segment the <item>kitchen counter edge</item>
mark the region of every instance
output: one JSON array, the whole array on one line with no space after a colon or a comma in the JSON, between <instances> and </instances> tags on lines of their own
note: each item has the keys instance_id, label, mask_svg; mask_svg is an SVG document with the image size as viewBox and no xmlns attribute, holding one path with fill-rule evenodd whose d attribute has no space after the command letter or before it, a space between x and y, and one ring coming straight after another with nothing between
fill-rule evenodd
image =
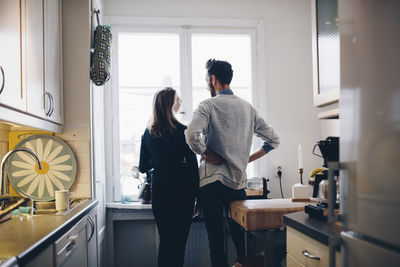
<instances>
[{"instance_id":1,"label":"kitchen counter edge","mask_svg":"<svg viewBox=\"0 0 400 267\"><path fill-rule=\"evenodd\" d=\"M340 231L346 231L346 228L342 226L334 224L330 224L326 222L316 220L309 217L310 216L303 211L291 213L284 216L284 223L288 226L327 246L329 246L329 240L340 237ZM340 247L336 248L340 251Z\"/></svg>"},{"instance_id":2,"label":"kitchen counter edge","mask_svg":"<svg viewBox=\"0 0 400 267\"><path fill-rule=\"evenodd\" d=\"M63 235L71 227L77 223L93 209L98 205L98 200L88 199L78 206L72 211L66 215L65 214L66 219L64 223L55 229L51 229L48 234L39 240L27 249L18 255L17 256L19 265L23 265L27 263L40 253L40 252L53 243ZM58 215L49 215L49 219L50 217Z\"/></svg>"}]
</instances>

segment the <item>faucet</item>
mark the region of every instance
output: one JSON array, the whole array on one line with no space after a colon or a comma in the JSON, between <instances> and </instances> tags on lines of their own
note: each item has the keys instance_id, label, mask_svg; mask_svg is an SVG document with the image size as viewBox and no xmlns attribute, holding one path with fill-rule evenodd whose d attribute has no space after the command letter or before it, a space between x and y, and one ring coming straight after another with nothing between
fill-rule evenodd
<instances>
[{"instance_id":1,"label":"faucet","mask_svg":"<svg viewBox=\"0 0 400 267\"><path fill-rule=\"evenodd\" d=\"M21 147L22 148L17 148L8 152L3 158L3 159L1 163L2 178L1 181L1 191L0 195L4 195L6 189L8 194L8 189L6 188L5 177L5 166L8 159L13 153L18 152L26 152L30 154L35 158L38 163L38 168L42 170L42 166L40 160L36 154L31 150L27 148Z\"/></svg>"}]
</instances>

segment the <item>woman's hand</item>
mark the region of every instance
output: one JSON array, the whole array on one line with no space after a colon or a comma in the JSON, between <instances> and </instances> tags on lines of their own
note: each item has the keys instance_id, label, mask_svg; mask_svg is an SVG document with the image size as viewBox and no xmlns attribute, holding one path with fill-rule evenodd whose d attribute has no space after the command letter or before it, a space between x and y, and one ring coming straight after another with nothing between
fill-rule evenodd
<instances>
[{"instance_id":1,"label":"woman's hand","mask_svg":"<svg viewBox=\"0 0 400 267\"><path fill-rule=\"evenodd\" d=\"M201 155L201 159L203 160L204 159L210 164L217 166L223 165L222 164L225 160L219 155L215 152L211 150L211 149L207 147L205 152Z\"/></svg>"}]
</instances>

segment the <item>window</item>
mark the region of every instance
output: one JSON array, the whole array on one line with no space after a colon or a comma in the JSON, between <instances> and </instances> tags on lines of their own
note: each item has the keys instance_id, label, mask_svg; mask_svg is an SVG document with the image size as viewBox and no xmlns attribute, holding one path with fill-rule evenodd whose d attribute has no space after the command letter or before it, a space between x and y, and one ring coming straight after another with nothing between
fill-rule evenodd
<instances>
[{"instance_id":1,"label":"window","mask_svg":"<svg viewBox=\"0 0 400 267\"><path fill-rule=\"evenodd\" d=\"M254 98L255 73L255 29L244 29L191 26L126 28L126 27L113 27L114 38L112 93L114 101L113 118L113 150L114 201L120 201L120 179L124 176L131 176L131 168L138 165L139 161L141 134L142 136L152 113L152 104L154 93L159 89L170 86L177 90L183 102L179 119L186 124L190 121L194 110L201 101L210 97L205 80L205 61L211 58L226 60L232 64L234 71L234 77L231 84L234 93L251 103ZM138 197L140 180L135 180L134 185L130 189L130 193L134 199ZM248 175L253 176L253 164L248 167Z\"/></svg>"},{"instance_id":2,"label":"window","mask_svg":"<svg viewBox=\"0 0 400 267\"><path fill-rule=\"evenodd\" d=\"M205 87L205 62L211 58L223 59L231 63L234 71L234 75L231 84L231 88L234 89L234 93L252 104L251 90L252 88L252 79L251 75L252 71L251 58L251 36L248 34L237 35L227 34L192 34L192 55L193 107L195 108L201 101L210 96Z\"/></svg>"}]
</instances>

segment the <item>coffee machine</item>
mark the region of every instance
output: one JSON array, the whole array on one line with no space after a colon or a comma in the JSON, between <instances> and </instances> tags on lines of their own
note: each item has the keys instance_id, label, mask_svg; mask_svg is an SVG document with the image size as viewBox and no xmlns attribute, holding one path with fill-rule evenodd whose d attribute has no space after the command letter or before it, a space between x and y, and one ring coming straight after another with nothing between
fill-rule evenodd
<instances>
[{"instance_id":1,"label":"coffee machine","mask_svg":"<svg viewBox=\"0 0 400 267\"><path fill-rule=\"evenodd\" d=\"M324 140L318 140L313 149L313 154L321 158L323 158L323 164L322 166L326 168L328 167L328 162L338 162L339 160L339 137L328 137ZM315 151L317 145L321 153L321 155L317 154Z\"/></svg>"},{"instance_id":2,"label":"coffee machine","mask_svg":"<svg viewBox=\"0 0 400 267\"><path fill-rule=\"evenodd\" d=\"M322 168L317 168L315 173L311 175L315 177L315 179L312 184L314 186L313 191L313 197L317 197L319 192L319 186L321 182L328 179L328 171L327 173L328 162L339 162L339 137L328 137L324 140L318 140L313 149L313 154L323 159L323 163ZM317 154L316 151L317 145L322 155Z\"/></svg>"},{"instance_id":3,"label":"coffee machine","mask_svg":"<svg viewBox=\"0 0 400 267\"><path fill-rule=\"evenodd\" d=\"M323 159L323 168L319 168L312 172L312 176L315 177L314 181L310 181L313 186L313 197L318 197L319 201L317 205L318 206L308 205L305 208L305 212L318 219L326 220L326 218L324 210L326 210L328 206L328 172L327 168L328 166L328 162L339 162L339 137L328 137L324 140L318 140L313 149L313 154ZM335 209L339 209L339 202L336 200ZM319 155L316 151L317 146L321 153ZM338 171L335 171L335 176L338 176Z\"/></svg>"}]
</instances>

